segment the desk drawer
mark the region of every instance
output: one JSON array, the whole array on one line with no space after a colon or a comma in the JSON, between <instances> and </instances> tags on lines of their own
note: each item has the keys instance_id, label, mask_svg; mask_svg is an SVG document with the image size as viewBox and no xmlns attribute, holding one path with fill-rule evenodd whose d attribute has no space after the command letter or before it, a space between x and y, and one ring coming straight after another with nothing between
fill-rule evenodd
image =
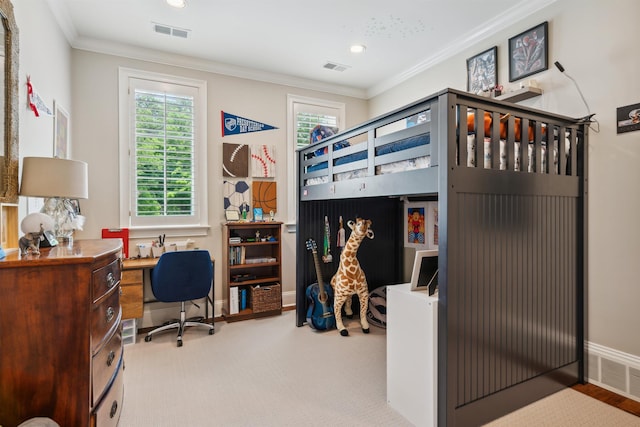
<instances>
[{"instance_id":1,"label":"desk drawer","mask_svg":"<svg viewBox=\"0 0 640 427\"><path fill-rule=\"evenodd\" d=\"M117 328L115 332L103 348L93 357L92 376L92 393L94 406L98 402L106 390L110 380L114 375L122 357L123 348L121 328Z\"/></svg>"},{"instance_id":2,"label":"desk drawer","mask_svg":"<svg viewBox=\"0 0 640 427\"><path fill-rule=\"evenodd\" d=\"M143 269L136 269L134 270L123 270L122 275L121 284L143 284Z\"/></svg>"},{"instance_id":3,"label":"desk drawer","mask_svg":"<svg viewBox=\"0 0 640 427\"><path fill-rule=\"evenodd\" d=\"M117 427L121 413L123 404L123 395L124 391L123 380L123 359L121 359L117 367L117 373L115 378L111 384L107 393L94 411L94 427Z\"/></svg>"},{"instance_id":4,"label":"desk drawer","mask_svg":"<svg viewBox=\"0 0 640 427\"><path fill-rule=\"evenodd\" d=\"M123 312L123 319L141 318L143 315L143 269L136 269L132 270L122 270L121 289L121 294L120 301Z\"/></svg>"},{"instance_id":5,"label":"desk drawer","mask_svg":"<svg viewBox=\"0 0 640 427\"><path fill-rule=\"evenodd\" d=\"M121 290L120 303L122 307L123 315L123 319L143 318L143 284L127 284L121 283Z\"/></svg>"},{"instance_id":6,"label":"desk drawer","mask_svg":"<svg viewBox=\"0 0 640 427\"><path fill-rule=\"evenodd\" d=\"M120 261L116 260L108 265L94 271L92 275L92 280L93 302L97 301L119 283L121 278Z\"/></svg>"},{"instance_id":7,"label":"desk drawer","mask_svg":"<svg viewBox=\"0 0 640 427\"><path fill-rule=\"evenodd\" d=\"M92 349L92 354L96 353L108 337L109 331L117 325L118 325L121 319L121 309L119 299L119 288L111 290L111 293L101 300L99 304L94 304L91 316L91 327Z\"/></svg>"}]
</instances>

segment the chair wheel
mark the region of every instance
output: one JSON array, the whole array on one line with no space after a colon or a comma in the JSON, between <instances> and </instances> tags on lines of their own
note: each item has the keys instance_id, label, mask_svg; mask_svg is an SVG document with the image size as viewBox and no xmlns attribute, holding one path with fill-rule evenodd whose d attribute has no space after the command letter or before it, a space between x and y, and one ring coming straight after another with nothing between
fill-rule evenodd
<instances>
[{"instance_id":1,"label":"chair wheel","mask_svg":"<svg viewBox=\"0 0 640 427\"><path fill-rule=\"evenodd\" d=\"M182 347L183 343L182 340L178 340L177 343L177 347Z\"/></svg>"},{"instance_id":2,"label":"chair wheel","mask_svg":"<svg viewBox=\"0 0 640 427\"><path fill-rule=\"evenodd\" d=\"M150 342L152 340L152 336L150 335L146 336L145 337L145 342Z\"/></svg>"},{"instance_id":3,"label":"chair wheel","mask_svg":"<svg viewBox=\"0 0 640 427\"><path fill-rule=\"evenodd\" d=\"M213 335L214 333L214 329L210 329L209 331L209 335Z\"/></svg>"}]
</instances>

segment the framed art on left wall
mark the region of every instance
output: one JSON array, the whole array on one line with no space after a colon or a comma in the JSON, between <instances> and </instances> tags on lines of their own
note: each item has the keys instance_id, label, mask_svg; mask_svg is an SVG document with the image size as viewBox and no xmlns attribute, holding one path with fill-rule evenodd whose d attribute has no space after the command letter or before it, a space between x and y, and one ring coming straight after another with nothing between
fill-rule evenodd
<instances>
[{"instance_id":1,"label":"framed art on left wall","mask_svg":"<svg viewBox=\"0 0 640 427\"><path fill-rule=\"evenodd\" d=\"M63 159L67 159L69 155L70 125L69 113L61 106L59 102L54 102L54 157Z\"/></svg>"}]
</instances>

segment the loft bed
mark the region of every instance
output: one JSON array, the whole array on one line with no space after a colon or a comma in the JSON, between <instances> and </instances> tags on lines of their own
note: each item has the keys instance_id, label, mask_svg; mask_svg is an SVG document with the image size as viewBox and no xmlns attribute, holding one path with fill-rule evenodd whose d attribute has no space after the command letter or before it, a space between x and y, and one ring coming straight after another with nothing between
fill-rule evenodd
<instances>
[{"instance_id":1,"label":"loft bed","mask_svg":"<svg viewBox=\"0 0 640 427\"><path fill-rule=\"evenodd\" d=\"M305 287L316 280L315 265L310 257L304 257L306 239L321 236L324 216L334 225L342 215L345 221L358 215L372 220L376 238L362 243L358 256L371 288L403 282L403 200L438 200L439 225L438 382L438 425L477 425L490 421L563 388L584 380L584 293L586 288L587 162L588 123L555 114L451 89L447 89L323 140L298 151L297 311L296 324L301 327L306 321ZM336 255L333 263L320 265L321 274L328 282L338 266Z\"/></svg>"}]
</instances>

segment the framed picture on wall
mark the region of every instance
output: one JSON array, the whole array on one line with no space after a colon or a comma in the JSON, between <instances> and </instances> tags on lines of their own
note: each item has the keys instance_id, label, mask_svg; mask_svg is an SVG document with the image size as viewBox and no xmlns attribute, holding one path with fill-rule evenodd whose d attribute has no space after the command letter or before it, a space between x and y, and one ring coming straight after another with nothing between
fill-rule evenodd
<instances>
[{"instance_id":1,"label":"framed picture on wall","mask_svg":"<svg viewBox=\"0 0 640 427\"><path fill-rule=\"evenodd\" d=\"M633 131L640 130L640 102L639 104L635 104L617 108L616 114L617 118L617 134Z\"/></svg>"},{"instance_id":2,"label":"framed picture on wall","mask_svg":"<svg viewBox=\"0 0 640 427\"><path fill-rule=\"evenodd\" d=\"M67 159L69 154L70 124L69 113L61 106L59 102L54 102L54 157L63 159Z\"/></svg>"},{"instance_id":3,"label":"framed picture on wall","mask_svg":"<svg viewBox=\"0 0 640 427\"><path fill-rule=\"evenodd\" d=\"M546 21L509 39L508 43L509 63L509 81L512 82L548 69L548 24Z\"/></svg>"},{"instance_id":4,"label":"framed picture on wall","mask_svg":"<svg viewBox=\"0 0 640 427\"><path fill-rule=\"evenodd\" d=\"M481 92L489 90L497 85L497 45L487 50L467 59L467 91L471 93L477 94Z\"/></svg>"},{"instance_id":5,"label":"framed picture on wall","mask_svg":"<svg viewBox=\"0 0 640 427\"><path fill-rule=\"evenodd\" d=\"M438 201L429 201L427 202L406 202L404 205L404 246L415 248L419 250L434 249L438 249Z\"/></svg>"},{"instance_id":6,"label":"framed picture on wall","mask_svg":"<svg viewBox=\"0 0 640 427\"><path fill-rule=\"evenodd\" d=\"M428 249L427 225L428 211L428 202L406 202L404 205L404 213L403 217L404 225L404 246L419 249Z\"/></svg>"}]
</instances>

